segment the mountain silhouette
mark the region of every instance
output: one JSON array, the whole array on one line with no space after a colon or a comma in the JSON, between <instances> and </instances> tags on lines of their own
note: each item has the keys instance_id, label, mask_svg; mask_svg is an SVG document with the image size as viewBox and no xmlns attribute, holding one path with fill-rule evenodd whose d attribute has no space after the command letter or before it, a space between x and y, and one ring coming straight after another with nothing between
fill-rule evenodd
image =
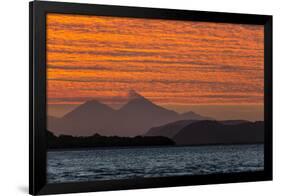
<instances>
[{"instance_id":1,"label":"mountain silhouette","mask_svg":"<svg viewBox=\"0 0 281 196\"><path fill-rule=\"evenodd\" d=\"M162 136L170 138L173 138L181 129L190 124L194 122L196 122L196 120L182 120L178 121L166 124L161 126L155 127L150 128L145 135L146 136Z\"/></svg>"},{"instance_id":2,"label":"mountain silhouette","mask_svg":"<svg viewBox=\"0 0 281 196\"><path fill-rule=\"evenodd\" d=\"M48 115L47 118L47 127L51 129L52 130L57 130L56 133L57 135L58 133L58 132L60 129L61 119L59 118Z\"/></svg>"},{"instance_id":3,"label":"mountain silhouette","mask_svg":"<svg viewBox=\"0 0 281 196\"><path fill-rule=\"evenodd\" d=\"M196 120L182 120L166 124L161 126L155 127L150 128L144 135L147 136L162 136L167 137L172 139L172 138L186 126L196 122L203 121L211 119L211 118L206 117L206 119L205 119L201 116L195 113L191 112L189 112L193 114L188 116L190 117L188 118L193 119L194 116L196 116L199 118ZM218 122L225 125L236 125L249 122L250 121L242 120L227 120L223 121L216 121Z\"/></svg>"},{"instance_id":4,"label":"mountain silhouette","mask_svg":"<svg viewBox=\"0 0 281 196\"><path fill-rule=\"evenodd\" d=\"M176 112L163 108L155 104L149 100L141 96L136 96L131 100L117 111L117 116L115 120L115 124L118 124L119 129L126 135L135 135L144 133L148 129L153 126L167 123L176 120L178 116Z\"/></svg>"},{"instance_id":5,"label":"mountain silhouette","mask_svg":"<svg viewBox=\"0 0 281 196\"><path fill-rule=\"evenodd\" d=\"M103 131L107 131L106 130L102 130L107 126L109 118L113 117L114 110L108 106L95 100L90 100L81 105L74 110L65 115L61 120L61 125L65 126L61 129L67 131L66 133L72 135L91 135L93 130L97 132Z\"/></svg>"},{"instance_id":6,"label":"mountain silhouette","mask_svg":"<svg viewBox=\"0 0 281 196\"><path fill-rule=\"evenodd\" d=\"M243 144L256 143L260 143L264 142L264 122L260 121L254 122L249 122L227 121L227 123L218 121L198 121L186 126L179 131L173 138L177 145L196 145L219 144Z\"/></svg>"},{"instance_id":7,"label":"mountain silhouette","mask_svg":"<svg viewBox=\"0 0 281 196\"><path fill-rule=\"evenodd\" d=\"M77 119L81 118L82 122L84 120L90 119L91 120L94 118L98 118L98 117L107 115L113 112L114 110L110 107L106 105L95 100L90 100L79 106L79 107L65 115L64 118L67 119Z\"/></svg>"},{"instance_id":8,"label":"mountain silhouette","mask_svg":"<svg viewBox=\"0 0 281 196\"><path fill-rule=\"evenodd\" d=\"M200 120L205 118L195 113L191 113L194 115L183 115L171 110L166 109L155 104L135 91L129 91L129 100L125 105L118 110L115 110L108 106L95 100L88 101L82 104L61 118L57 119L52 117L48 118L48 129L57 135L66 134L64 135L83 136L89 136L98 133L105 136L111 136L115 135L120 136L130 136L143 135L146 131L152 127L158 126L180 120L189 118L193 119L200 118ZM211 119L207 117L204 119Z\"/></svg>"},{"instance_id":9,"label":"mountain silhouette","mask_svg":"<svg viewBox=\"0 0 281 196\"><path fill-rule=\"evenodd\" d=\"M198 120L214 120L213 118L202 116L194 112L190 111L189 112L183 113L181 114L181 118L183 119Z\"/></svg>"},{"instance_id":10,"label":"mountain silhouette","mask_svg":"<svg viewBox=\"0 0 281 196\"><path fill-rule=\"evenodd\" d=\"M108 106L95 100L87 101L74 109L61 118L48 117L48 128L58 135L65 134L76 136L83 136L92 135L93 131L98 132L102 131L106 132L106 130L102 130L108 125L108 119L112 117L114 110Z\"/></svg>"}]
</instances>

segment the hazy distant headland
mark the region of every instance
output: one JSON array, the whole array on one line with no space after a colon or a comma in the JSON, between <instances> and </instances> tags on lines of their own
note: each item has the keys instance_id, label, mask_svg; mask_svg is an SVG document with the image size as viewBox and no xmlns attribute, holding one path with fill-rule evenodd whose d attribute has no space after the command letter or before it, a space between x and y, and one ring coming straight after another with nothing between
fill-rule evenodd
<instances>
[{"instance_id":1,"label":"hazy distant headland","mask_svg":"<svg viewBox=\"0 0 281 196\"><path fill-rule=\"evenodd\" d=\"M155 136L155 135L167 137L175 141L176 145L201 145L224 144L242 144L263 143L264 139L264 122L262 121L252 122L239 120L221 121L212 121L208 120L198 121L190 121L180 121L166 125L150 129L146 134L148 136Z\"/></svg>"}]
</instances>

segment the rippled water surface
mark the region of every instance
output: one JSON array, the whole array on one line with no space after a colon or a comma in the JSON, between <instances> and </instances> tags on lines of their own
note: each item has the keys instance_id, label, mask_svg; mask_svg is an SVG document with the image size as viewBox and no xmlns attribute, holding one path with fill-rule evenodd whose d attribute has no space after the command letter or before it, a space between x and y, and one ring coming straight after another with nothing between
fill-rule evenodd
<instances>
[{"instance_id":1,"label":"rippled water surface","mask_svg":"<svg viewBox=\"0 0 281 196\"><path fill-rule=\"evenodd\" d=\"M186 175L236 172L253 171L263 170L264 162L263 144L257 145L240 145L183 147L138 148L108 149L72 150L74 151L48 151L47 176L48 183L71 182L86 181L105 180L124 179L150 177L175 176Z\"/></svg>"}]
</instances>

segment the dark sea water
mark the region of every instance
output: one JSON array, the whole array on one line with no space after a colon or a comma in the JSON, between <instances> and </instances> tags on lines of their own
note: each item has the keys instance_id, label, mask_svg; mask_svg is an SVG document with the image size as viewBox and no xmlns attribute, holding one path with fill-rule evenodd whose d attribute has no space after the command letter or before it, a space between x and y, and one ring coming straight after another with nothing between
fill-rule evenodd
<instances>
[{"instance_id":1,"label":"dark sea water","mask_svg":"<svg viewBox=\"0 0 281 196\"><path fill-rule=\"evenodd\" d=\"M255 171L263 170L264 164L264 154L263 150L264 146L260 143L255 145L229 145L211 146L177 147L141 148L97 149L80 150L52 151L48 152L47 175L47 179L48 183L74 182L85 181L107 180L141 178L152 177L175 176L220 173Z\"/></svg>"}]
</instances>

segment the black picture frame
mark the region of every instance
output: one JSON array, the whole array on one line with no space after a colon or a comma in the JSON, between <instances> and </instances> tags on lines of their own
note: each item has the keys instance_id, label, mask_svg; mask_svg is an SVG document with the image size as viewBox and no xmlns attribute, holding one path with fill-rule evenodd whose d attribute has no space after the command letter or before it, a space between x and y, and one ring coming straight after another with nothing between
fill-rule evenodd
<instances>
[{"instance_id":1,"label":"black picture frame","mask_svg":"<svg viewBox=\"0 0 281 196\"><path fill-rule=\"evenodd\" d=\"M29 3L30 41L30 47L29 51L30 55L30 73L29 117L30 121L29 144L30 153L29 164L29 193L33 195L42 194L75 193L84 192L148 188L211 184L258 181L272 180L272 16L266 15L239 14L201 11L193 11L166 9L100 5L71 3L53 2L35 1ZM200 176L192 176L170 177L127 180L118 180L87 182L64 183L54 184L47 184L46 179L46 153L47 149L46 140L46 13L82 14L91 15L142 18L152 18L172 20L177 20L202 21L224 23L253 24L264 25L264 118L265 126L264 159L264 171L239 173L219 174L215 174Z\"/></svg>"}]
</instances>

